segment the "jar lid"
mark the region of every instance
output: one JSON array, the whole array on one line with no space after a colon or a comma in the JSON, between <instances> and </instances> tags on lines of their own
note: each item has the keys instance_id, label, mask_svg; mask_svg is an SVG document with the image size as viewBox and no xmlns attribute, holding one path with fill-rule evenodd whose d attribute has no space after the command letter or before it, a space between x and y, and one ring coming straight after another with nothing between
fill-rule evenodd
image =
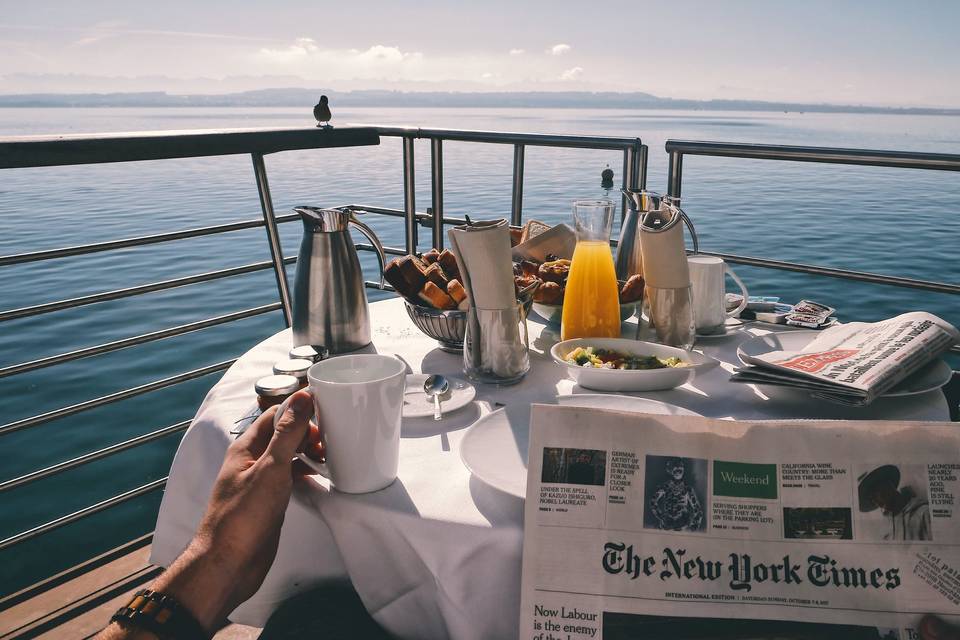
<instances>
[{"instance_id":1,"label":"jar lid","mask_svg":"<svg viewBox=\"0 0 960 640\"><path fill-rule=\"evenodd\" d=\"M274 374L283 375L290 375L302 380L306 379L308 369L313 365L313 361L302 359L289 359L279 361L273 365L273 370Z\"/></svg>"},{"instance_id":2,"label":"jar lid","mask_svg":"<svg viewBox=\"0 0 960 640\"><path fill-rule=\"evenodd\" d=\"M256 393L260 396L267 397L281 397L289 395L300 389L299 379L291 375L269 375L261 378L256 381L255 386Z\"/></svg>"},{"instance_id":3,"label":"jar lid","mask_svg":"<svg viewBox=\"0 0 960 640\"><path fill-rule=\"evenodd\" d=\"M289 355L290 359L303 359L308 360L314 363L324 359L328 356L329 352L324 346L301 345L290 350Z\"/></svg>"}]
</instances>

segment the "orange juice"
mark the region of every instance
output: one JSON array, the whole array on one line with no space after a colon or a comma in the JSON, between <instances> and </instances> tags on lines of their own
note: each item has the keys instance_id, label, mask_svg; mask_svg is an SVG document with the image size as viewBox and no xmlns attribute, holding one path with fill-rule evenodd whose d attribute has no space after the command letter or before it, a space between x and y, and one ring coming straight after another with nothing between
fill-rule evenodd
<instances>
[{"instance_id":1,"label":"orange juice","mask_svg":"<svg viewBox=\"0 0 960 640\"><path fill-rule=\"evenodd\" d=\"M620 337L620 326L619 291L609 242L601 240L582 240L577 243L566 285L561 322L561 339L596 337Z\"/></svg>"}]
</instances>

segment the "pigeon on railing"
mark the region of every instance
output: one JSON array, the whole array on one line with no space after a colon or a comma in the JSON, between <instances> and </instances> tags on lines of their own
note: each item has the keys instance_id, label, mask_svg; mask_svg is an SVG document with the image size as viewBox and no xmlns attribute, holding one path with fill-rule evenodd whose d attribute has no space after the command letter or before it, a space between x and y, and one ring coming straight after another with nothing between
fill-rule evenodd
<instances>
[{"instance_id":1,"label":"pigeon on railing","mask_svg":"<svg viewBox=\"0 0 960 640\"><path fill-rule=\"evenodd\" d=\"M318 122L317 127L320 128L333 128L329 123L332 117L332 115L328 103L328 99L326 95L322 95L318 103L314 106L313 115Z\"/></svg>"}]
</instances>

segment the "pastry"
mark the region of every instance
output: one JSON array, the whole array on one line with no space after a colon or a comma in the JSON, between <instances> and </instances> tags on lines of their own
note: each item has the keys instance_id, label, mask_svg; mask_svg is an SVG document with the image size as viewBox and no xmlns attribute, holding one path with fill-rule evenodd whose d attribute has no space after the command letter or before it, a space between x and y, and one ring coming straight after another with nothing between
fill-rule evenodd
<instances>
[{"instance_id":1,"label":"pastry","mask_svg":"<svg viewBox=\"0 0 960 640\"><path fill-rule=\"evenodd\" d=\"M538 270L539 277L546 282L554 282L559 284L565 281L569 273L571 260L554 260L556 261L546 262L541 265Z\"/></svg>"},{"instance_id":2,"label":"pastry","mask_svg":"<svg viewBox=\"0 0 960 640\"><path fill-rule=\"evenodd\" d=\"M431 281L427 281L419 295L420 299L427 303L428 305L437 309L444 310L454 309L458 306L451 297L442 289L441 289Z\"/></svg>"},{"instance_id":3,"label":"pastry","mask_svg":"<svg viewBox=\"0 0 960 640\"><path fill-rule=\"evenodd\" d=\"M645 283L643 278L640 274L631 275L624 284L620 292L620 304L633 302L642 299Z\"/></svg>"},{"instance_id":4,"label":"pastry","mask_svg":"<svg viewBox=\"0 0 960 640\"><path fill-rule=\"evenodd\" d=\"M448 282L446 292L454 301L458 305L465 300L467 296L464 288L458 280L453 279Z\"/></svg>"},{"instance_id":5,"label":"pastry","mask_svg":"<svg viewBox=\"0 0 960 640\"><path fill-rule=\"evenodd\" d=\"M384 270L383 274L385 279L394 287L398 293L411 300L417 300L419 292L427 281L427 276L419 265L412 256L405 256L391 261Z\"/></svg>"},{"instance_id":6,"label":"pastry","mask_svg":"<svg viewBox=\"0 0 960 640\"><path fill-rule=\"evenodd\" d=\"M446 289L449 279L442 268L438 263L433 263L427 267L424 273L429 281L433 283L442 290Z\"/></svg>"},{"instance_id":7,"label":"pastry","mask_svg":"<svg viewBox=\"0 0 960 640\"><path fill-rule=\"evenodd\" d=\"M433 248L428 251L422 254L421 259L428 265L434 264L438 260L440 253L436 248Z\"/></svg>"},{"instance_id":8,"label":"pastry","mask_svg":"<svg viewBox=\"0 0 960 640\"><path fill-rule=\"evenodd\" d=\"M519 264L520 275L527 276L536 276L538 273L539 266L536 262L528 260L522 260Z\"/></svg>"},{"instance_id":9,"label":"pastry","mask_svg":"<svg viewBox=\"0 0 960 640\"><path fill-rule=\"evenodd\" d=\"M510 232L511 246L513 247L519 244L521 241L523 230L522 228L515 228L511 227Z\"/></svg>"},{"instance_id":10,"label":"pastry","mask_svg":"<svg viewBox=\"0 0 960 640\"><path fill-rule=\"evenodd\" d=\"M448 279L456 279L462 281L456 257L449 249L445 249L439 254L437 262L439 263Z\"/></svg>"},{"instance_id":11,"label":"pastry","mask_svg":"<svg viewBox=\"0 0 960 640\"><path fill-rule=\"evenodd\" d=\"M545 281L538 287L534 293L534 301L539 303L557 305L563 303L564 290L559 283L549 281Z\"/></svg>"}]
</instances>

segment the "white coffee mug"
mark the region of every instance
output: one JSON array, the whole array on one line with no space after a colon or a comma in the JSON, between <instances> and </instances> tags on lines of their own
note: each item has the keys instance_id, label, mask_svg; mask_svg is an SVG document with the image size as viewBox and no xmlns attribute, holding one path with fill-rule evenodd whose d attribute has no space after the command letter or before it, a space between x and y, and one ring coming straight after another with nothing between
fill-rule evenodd
<instances>
[{"instance_id":1,"label":"white coffee mug","mask_svg":"<svg viewBox=\"0 0 960 640\"><path fill-rule=\"evenodd\" d=\"M326 462L321 464L300 454L299 459L332 482L336 490L347 493L365 493L380 490L392 484L397 477L402 411L406 374L406 364L394 356L372 354L341 355L316 363L308 371L309 388L325 448ZM286 401L277 412L277 420L286 408Z\"/></svg>"},{"instance_id":2,"label":"white coffee mug","mask_svg":"<svg viewBox=\"0 0 960 640\"><path fill-rule=\"evenodd\" d=\"M688 261L693 300L695 325L698 332L707 332L718 329L724 325L726 318L735 316L746 308L748 295L747 288L739 278L721 258L707 255L693 255L688 257ZM725 274L729 274L741 289L743 299L740 305L734 310L727 312L725 302Z\"/></svg>"}]
</instances>

